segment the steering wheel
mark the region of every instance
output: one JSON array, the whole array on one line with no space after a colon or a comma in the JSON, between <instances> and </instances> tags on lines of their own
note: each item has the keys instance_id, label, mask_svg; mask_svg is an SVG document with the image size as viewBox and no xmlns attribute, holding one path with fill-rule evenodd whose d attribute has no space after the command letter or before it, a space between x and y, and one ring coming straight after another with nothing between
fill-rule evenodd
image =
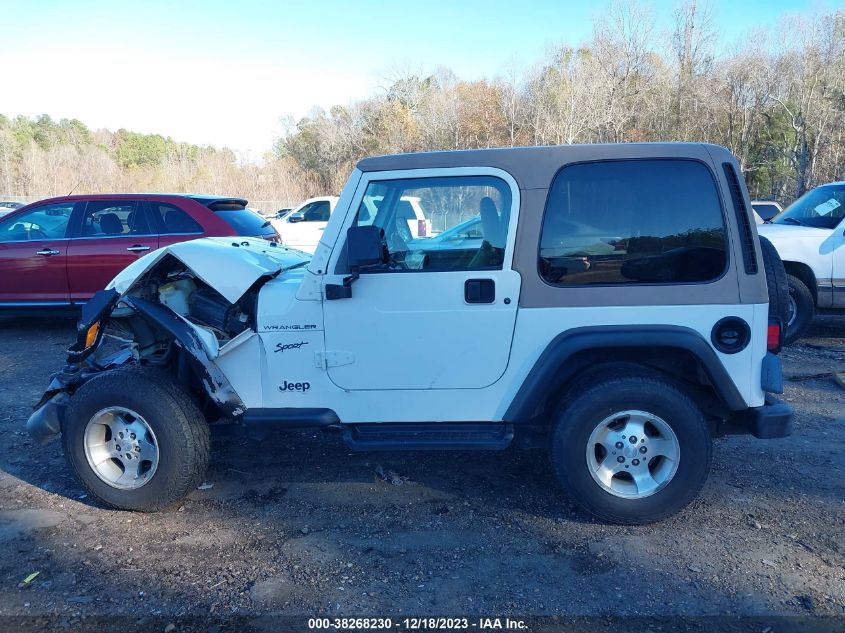
<instances>
[{"instance_id":1,"label":"steering wheel","mask_svg":"<svg viewBox=\"0 0 845 633\"><path fill-rule=\"evenodd\" d=\"M35 228L30 228L27 233L28 233L28 240L48 240L49 237L43 230Z\"/></svg>"}]
</instances>

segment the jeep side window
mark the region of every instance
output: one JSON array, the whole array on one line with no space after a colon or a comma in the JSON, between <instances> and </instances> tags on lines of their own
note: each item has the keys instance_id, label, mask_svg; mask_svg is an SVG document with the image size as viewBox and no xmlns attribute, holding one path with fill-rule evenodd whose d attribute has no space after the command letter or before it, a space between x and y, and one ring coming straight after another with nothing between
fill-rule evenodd
<instances>
[{"instance_id":1,"label":"jeep side window","mask_svg":"<svg viewBox=\"0 0 845 633\"><path fill-rule=\"evenodd\" d=\"M539 272L546 282L555 285L690 283L714 281L725 272L728 260L725 223L715 182L710 171L704 164L692 160L657 159L608 161L571 165L561 170L554 179L547 202L539 249Z\"/></svg>"},{"instance_id":2,"label":"jeep side window","mask_svg":"<svg viewBox=\"0 0 845 633\"><path fill-rule=\"evenodd\" d=\"M500 179L492 176L461 176L377 181L370 182L356 215L356 225L374 225L383 229L390 260L383 266L369 269L364 272L382 272L484 270L501 269L503 265L511 205L511 194L508 185ZM478 226L477 235L461 240L454 239L455 228L474 219ZM414 198L425 217L419 217L409 203ZM432 231L419 231L418 224L430 222Z\"/></svg>"}]
</instances>

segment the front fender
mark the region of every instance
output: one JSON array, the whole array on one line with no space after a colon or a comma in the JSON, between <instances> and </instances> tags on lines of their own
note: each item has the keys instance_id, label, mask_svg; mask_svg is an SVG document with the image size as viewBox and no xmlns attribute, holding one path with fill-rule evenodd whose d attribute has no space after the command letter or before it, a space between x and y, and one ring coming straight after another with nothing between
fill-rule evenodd
<instances>
[{"instance_id":1,"label":"front fender","mask_svg":"<svg viewBox=\"0 0 845 633\"><path fill-rule=\"evenodd\" d=\"M225 416L231 418L239 418L246 411L243 402L226 377L209 357L202 340L194 328L186 321L167 307L137 297L125 296L122 300L153 327L171 333L175 343L184 354L194 372L199 376L203 387L209 397L220 409Z\"/></svg>"}]
</instances>

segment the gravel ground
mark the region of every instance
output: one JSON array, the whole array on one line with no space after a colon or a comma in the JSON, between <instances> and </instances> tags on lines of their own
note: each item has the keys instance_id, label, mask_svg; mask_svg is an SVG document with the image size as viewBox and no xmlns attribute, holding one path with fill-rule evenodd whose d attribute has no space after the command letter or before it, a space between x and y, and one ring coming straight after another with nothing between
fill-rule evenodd
<instances>
[{"instance_id":1,"label":"gravel ground","mask_svg":"<svg viewBox=\"0 0 845 633\"><path fill-rule=\"evenodd\" d=\"M845 317L820 318L807 340L784 351L786 398L797 409L796 432L792 438L764 441L742 436L717 440L712 474L699 499L680 515L653 526L633 528L601 525L578 513L559 492L543 452L350 454L336 436L309 433L275 437L261 443L245 439L215 440L207 484L174 509L151 516L106 510L91 503L65 465L59 443L37 448L22 428L50 373L59 367L73 330L71 321L14 321L0 326L0 615L52 616L51 622L73 623L77 617L97 614L173 618L189 615L323 614L328 615L603 615L823 615L845 617L845 392L835 384L829 372L845 369ZM22 588L21 583L34 571L40 574Z\"/></svg>"}]
</instances>

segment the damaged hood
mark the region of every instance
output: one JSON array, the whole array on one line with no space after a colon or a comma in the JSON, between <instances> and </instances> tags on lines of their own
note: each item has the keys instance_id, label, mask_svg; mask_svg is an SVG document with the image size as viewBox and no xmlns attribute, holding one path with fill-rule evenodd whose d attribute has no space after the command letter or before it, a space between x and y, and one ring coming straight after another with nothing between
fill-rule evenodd
<instances>
[{"instance_id":1,"label":"damaged hood","mask_svg":"<svg viewBox=\"0 0 845 633\"><path fill-rule=\"evenodd\" d=\"M312 258L309 254L272 243L262 239L238 237L214 237L182 242L161 248L140 258L128 266L109 283L107 289L113 288L123 295L134 282L167 255L175 257L206 283L218 292L231 303L236 303L258 279L264 276L274 277L286 269L306 263Z\"/></svg>"}]
</instances>

